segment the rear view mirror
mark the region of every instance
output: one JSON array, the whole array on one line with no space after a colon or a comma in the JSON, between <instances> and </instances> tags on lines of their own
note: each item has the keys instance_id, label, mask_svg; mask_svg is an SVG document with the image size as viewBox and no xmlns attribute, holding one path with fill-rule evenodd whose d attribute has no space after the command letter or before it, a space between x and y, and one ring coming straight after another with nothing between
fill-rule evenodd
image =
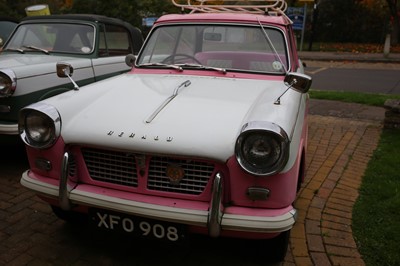
<instances>
[{"instance_id":1,"label":"rear view mirror","mask_svg":"<svg viewBox=\"0 0 400 266\"><path fill-rule=\"evenodd\" d=\"M219 33L214 33L206 32L204 35L204 40L209 41L216 41L220 42L222 39L222 35Z\"/></svg>"},{"instance_id":2,"label":"rear view mirror","mask_svg":"<svg viewBox=\"0 0 400 266\"><path fill-rule=\"evenodd\" d=\"M300 93L307 93L310 88L312 82L312 78L304 74L295 72L288 72L285 77L284 82L287 87L287 88L277 99L274 103L276 105L280 105L281 103L281 97L286 94L286 92L290 89L292 89Z\"/></svg>"},{"instance_id":3,"label":"rear view mirror","mask_svg":"<svg viewBox=\"0 0 400 266\"><path fill-rule=\"evenodd\" d=\"M68 77L73 84L74 86L74 90L79 90L79 86L76 83L72 78L72 75L74 70L72 66L68 63L59 62L61 63L57 63L56 67L57 75L58 77L63 78Z\"/></svg>"},{"instance_id":4,"label":"rear view mirror","mask_svg":"<svg viewBox=\"0 0 400 266\"><path fill-rule=\"evenodd\" d=\"M289 73L288 72L284 80L285 83L288 87L293 89L298 92L303 93L307 93L312 83L312 78L304 74L292 72Z\"/></svg>"},{"instance_id":5,"label":"rear view mirror","mask_svg":"<svg viewBox=\"0 0 400 266\"><path fill-rule=\"evenodd\" d=\"M73 68L70 64L66 63L57 63L56 67L57 69L57 76L61 78L64 78L72 76L73 72Z\"/></svg>"}]
</instances>

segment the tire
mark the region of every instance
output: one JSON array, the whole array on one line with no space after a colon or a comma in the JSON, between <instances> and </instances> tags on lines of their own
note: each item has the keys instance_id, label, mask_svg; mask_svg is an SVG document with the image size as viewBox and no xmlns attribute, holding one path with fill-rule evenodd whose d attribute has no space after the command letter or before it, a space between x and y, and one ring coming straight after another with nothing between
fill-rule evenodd
<instances>
[{"instance_id":1,"label":"tire","mask_svg":"<svg viewBox=\"0 0 400 266\"><path fill-rule=\"evenodd\" d=\"M273 262L278 262L283 261L286 255L288 248L290 236L290 230L283 232L275 238L271 239L270 248L271 253L270 256L270 260Z\"/></svg>"},{"instance_id":2,"label":"tire","mask_svg":"<svg viewBox=\"0 0 400 266\"><path fill-rule=\"evenodd\" d=\"M284 260L288 249L289 240L290 236L290 230L281 233L276 237L271 239L263 240L254 240L256 244L252 247L256 253L258 263L262 263L268 265L272 263L276 263L280 262Z\"/></svg>"}]
</instances>

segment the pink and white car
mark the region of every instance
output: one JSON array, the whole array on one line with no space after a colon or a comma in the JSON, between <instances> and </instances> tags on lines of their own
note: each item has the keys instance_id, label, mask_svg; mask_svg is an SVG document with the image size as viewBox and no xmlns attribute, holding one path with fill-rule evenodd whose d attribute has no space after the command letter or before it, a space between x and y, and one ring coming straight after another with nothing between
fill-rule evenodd
<instances>
[{"instance_id":1,"label":"pink and white car","mask_svg":"<svg viewBox=\"0 0 400 266\"><path fill-rule=\"evenodd\" d=\"M308 91L312 80L303 73L303 67L298 57L291 22L284 14L285 1L264 1L265 5L212 5L202 0L199 5L173 3L192 12L185 14L165 15L156 22L137 58L128 56L126 61L133 66L130 72L47 99L24 108L20 114L19 128L21 137L26 144L30 167L22 176L21 184L34 191L50 204L59 217L70 221L77 213L84 214L97 227L177 242L189 234L205 234L211 237L228 237L252 239L269 239L275 243L270 251L274 259L282 260L286 253L290 231L296 220L296 210L293 206L297 191L303 179L307 138L307 121ZM72 66L61 62L58 66L58 75L71 78Z\"/></svg>"}]
</instances>

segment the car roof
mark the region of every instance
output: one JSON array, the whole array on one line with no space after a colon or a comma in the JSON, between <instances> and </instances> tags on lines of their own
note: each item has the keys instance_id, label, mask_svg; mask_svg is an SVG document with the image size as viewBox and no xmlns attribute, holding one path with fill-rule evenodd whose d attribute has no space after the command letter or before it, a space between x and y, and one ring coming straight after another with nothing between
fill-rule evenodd
<instances>
[{"instance_id":1,"label":"car roof","mask_svg":"<svg viewBox=\"0 0 400 266\"><path fill-rule=\"evenodd\" d=\"M95 22L100 22L116 24L130 24L120 19L116 18L109 17L101 15L93 14L60 14L58 15L48 15L32 16L28 16L22 19L21 22L29 21L48 20L58 20L56 19L65 20L77 20Z\"/></svg>"},{"instance_id":2,"label":"car roof","mask_svg":"<svg viewBox=\"0 0 400 266\"><path fill-rule=\"evenodd\" d=\"M136 40L133 45L135 46L133 50L138 51L143 43L143 36L139 28L135 27L131 24L127 22L117 18L109 17L101 15L91 14L61 14L59 15L51 15L33 16L29 16L22 19L20 24L31 23L29 22L52 21L85 21L89 22L110 24L122 26L128 29L131 34L133 39Z\"/></svg>"}]
</instances>

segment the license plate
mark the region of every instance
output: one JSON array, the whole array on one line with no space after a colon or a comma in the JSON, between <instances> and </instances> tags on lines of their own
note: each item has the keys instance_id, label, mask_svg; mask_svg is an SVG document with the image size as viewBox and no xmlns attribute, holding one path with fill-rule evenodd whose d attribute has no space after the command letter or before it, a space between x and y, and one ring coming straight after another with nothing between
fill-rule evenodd
<instances>
[{"instance_id":1,"label":"license plate","mask_svg":"<svg viewBox=\"0 0 400 266\"><path fill-rule=\"evenodd\" d=\"M184 237L184 226L166 222L142 218L142 217L133 216L124 214L97 209L90 209L89 212L91 222L100 229L113 230L144 237L166 240L174 242L181 241Z\"/></svg>"}]
</instances>

